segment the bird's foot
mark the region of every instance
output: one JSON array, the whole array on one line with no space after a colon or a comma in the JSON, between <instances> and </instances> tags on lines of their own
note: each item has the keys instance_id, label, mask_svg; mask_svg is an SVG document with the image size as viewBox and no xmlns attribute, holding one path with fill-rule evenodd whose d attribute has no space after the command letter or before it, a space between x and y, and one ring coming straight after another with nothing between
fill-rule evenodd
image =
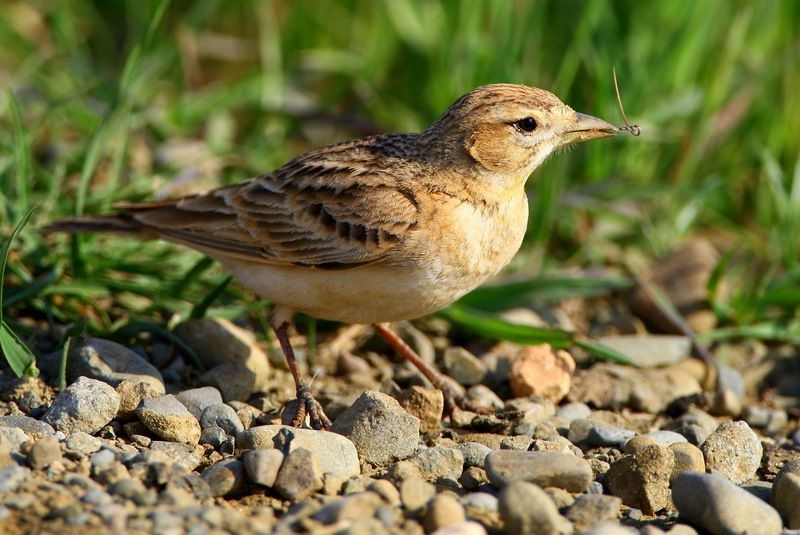
<instances>
[{"instance_id":1,"label":"bird's foot","mask_svg":"<svg viewBox=\"0 0 800 535\"><path fill-rule=\"evenodd\" d=\"M294 405L294 414L291 421L293 427L301 427L305 421L307 414L310 418L310 424L313 429L320 430L329 430L332 424L329 418L328 418L319 402L314 398L308 386L300 386L297 390L297 399Z\"/></svg>"}]
</instances>

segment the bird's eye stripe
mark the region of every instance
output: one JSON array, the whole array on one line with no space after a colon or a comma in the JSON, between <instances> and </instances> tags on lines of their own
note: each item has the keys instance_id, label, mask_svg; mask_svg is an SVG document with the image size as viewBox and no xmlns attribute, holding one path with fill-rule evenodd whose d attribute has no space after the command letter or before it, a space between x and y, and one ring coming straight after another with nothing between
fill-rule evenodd
<instances>
[{"instance_id":1,"label":"bird's eye stripe","mask_svg":"<svg viewBox=\"0 0 800 535\"><path fill-rule=\"evenodd\" d=\"M525 118L518 120L513 123L515 127L519 130L523 132L529 133L535 130L538 125L536 121L533 117L525 117Z\"/></svg>"}]
</instances>

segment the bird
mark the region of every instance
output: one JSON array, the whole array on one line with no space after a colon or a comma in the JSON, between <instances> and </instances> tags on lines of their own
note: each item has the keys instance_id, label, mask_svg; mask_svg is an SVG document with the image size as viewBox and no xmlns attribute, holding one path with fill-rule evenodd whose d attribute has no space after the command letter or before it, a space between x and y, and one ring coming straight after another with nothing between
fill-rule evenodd
<instances>
[{"instance_id":1,"label":"bird","mask_svg":"<svg viewBox=\"0 0 800 535\"><path fill-rule=\"evenodd\" d=\"M180 198L150 202L116 204L116 213L59 219L44 229L48 232L107 232L175 242L200 251L219 262L241 284L273 304L268 315L295 383L297 402L290 421L295 428L309 422L314 429L330 429L331 423L300 371L288 336L295 311L322 319L354 324L372 324L399 354L414 364L451 403L460 403L442 375L419 358L389 325L440 311L499 272L517 254L525 234L529 212L525 186L529 177L548 157L562 147L617 134L621 129L599 118L574 111L551 92L526 85L503 83L480 86L457 99L437 120L421 133L380 134L315 149L299 156L274 171L243 182Z\"/></svg>"}]
</instances>

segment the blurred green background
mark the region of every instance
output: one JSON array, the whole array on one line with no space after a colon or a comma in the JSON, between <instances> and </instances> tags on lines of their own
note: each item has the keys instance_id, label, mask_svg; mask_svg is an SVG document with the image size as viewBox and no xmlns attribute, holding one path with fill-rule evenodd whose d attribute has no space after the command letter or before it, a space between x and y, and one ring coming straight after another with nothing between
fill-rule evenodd
<instances>
[{"instance_id":1,"label":"blurred green background","mask_svg":"<svg viewBox=\"0 0 800 535\"><path fill-rule=\"evenodd\" d=\"M5 239L30 206L39 206L15 244L4 283L6 317L40 317L69 322L81 316L99 331L118 326L130 314L189 315L193 303L223 292L214 312L234 316L260 307L224 285L224 275L192 253L166 244L91 237L73 241L40 237L35 228L59 216L108 210L115 201L146 199L239 180L268 171L310 148L375 132L417 131L426 127L457 97L480 84L512 81L549 89L574 108L621 124L611 73L615 66L627 115L643 129L641 137L624 136L585 145L550 159L530 180L531 214L527 243L509 271L525 277L558 269L622 265L634 259L653 259L695 234L709 239L726 254L718 276L732 279L732 296L715 308L727 324L767 321L797 326L800 274L800 1L677 0L668 2L554 0L550 1L176 1L172 2L72 0L68 2L4 2L0 26L0 132L0 234ZM30 333L24 321L17 328Z\"/></svg>"}]
</instances>

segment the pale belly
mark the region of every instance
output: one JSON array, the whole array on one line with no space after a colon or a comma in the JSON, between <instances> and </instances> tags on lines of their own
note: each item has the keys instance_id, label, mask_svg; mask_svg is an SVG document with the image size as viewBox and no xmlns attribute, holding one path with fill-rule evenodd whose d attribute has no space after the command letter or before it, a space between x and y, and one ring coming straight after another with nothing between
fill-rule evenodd
<instances>
[{"instance_id":1,"label":"pale belly","mask_svg":"<svg viewBox=\"0 0 800 535\"><path fill-rule=\"evenodd\" d=\"M351 269L329 270L296 266L276 266L227 258L217 258L239 282L260 296L284 308L307 313L318 318L349 323L365 323L388 322L415 318L441 310L487 280L508 263L520 246L527 223L527 202L523 194L498 214L488 217L472 206L463 205L449 211L452 221L438 220L436 228L430 228L403 253L395 254L392 262L367 265Z\"/></svg>"}]
</instances>

